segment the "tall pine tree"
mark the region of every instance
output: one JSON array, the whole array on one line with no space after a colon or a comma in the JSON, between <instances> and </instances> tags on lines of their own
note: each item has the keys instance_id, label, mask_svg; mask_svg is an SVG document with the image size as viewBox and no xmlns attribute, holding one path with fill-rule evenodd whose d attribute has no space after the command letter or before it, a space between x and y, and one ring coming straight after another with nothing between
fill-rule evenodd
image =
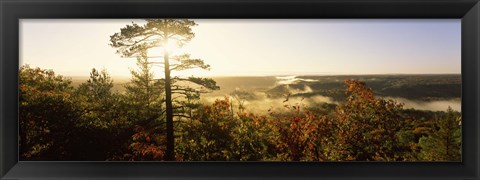
<instances>
[{"instance_id":1,"label":"tall pine tree","mask_svg":"<svg viewBox=\"0 0 480 180\"><path fill-rule=\"evenodd\" d=\"M177 103L179 107L174 107L174 93L187 99L198 98L197 94L219 88L213 79L192 77L187 78L175 77L171 77L171 71L180 71L194 68L209 69L209 65L205 64L203 60L190 58L189 54L174 56L170 55L169 48L174 44L180 47L189 42L195 36L191 28L197 25L193 20L183 19L146 19L146 25L133 24L120 29L120 32L113 34L110 38L111 46L117 49L117 53L121 54L124 57L136 57L145 55L147 50L157 47L161 47L161 56L164 60L156 63L164 67L164 84L166 119L166 152L164 156L164 160L175 160L174 145L174 122L173 118L176 114L179 118L185 116L184 112L174 112L174 109L181 109L186 105L181 103ZM201 87L196 87L184 86L184 84L193 84Z\"/></svg>"}]
</instances>

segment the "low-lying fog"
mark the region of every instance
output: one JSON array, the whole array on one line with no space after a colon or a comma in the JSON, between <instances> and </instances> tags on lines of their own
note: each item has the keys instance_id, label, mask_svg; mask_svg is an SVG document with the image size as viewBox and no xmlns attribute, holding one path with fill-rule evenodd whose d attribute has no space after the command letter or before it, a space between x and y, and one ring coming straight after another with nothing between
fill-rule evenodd
<instances>
[{"instance_id":1,"label":"low-lying fog","mask_svg":"<svg viewBox=\"0 0 480 180\"><path fill-rule=\"evenodd\" d=\"M244 108L245 106L247 112L262 114L268 113L268 110L282 110L285 105L295 105L299 104L309 106L313 106L316 104L324 102L329 103L333 103L338 104L333 101L329 97L321 96L320 95L306 98L298 97L289 97L287 102L287 97L283 97L273 98L267 97L265 93L255 93L255 99L245 100L243 102ZM226 96L213 96L209 97L205 97L201 99L208 104L212 103L217 99L223 100ZM233 96L227 95L232 102L234 107L238 108L240 101Z\"/></svg>"},{"instance_id":2,"label":"low-lying fog","mask_svg":"<svg viewBox=\"0 0 480 180\"><path fill-rule=\"evenodd\" d=\"M300 78L296 76L265 76L263 77L218 77L214 78L221 89L213 92L202 95L202 101L210 104L216 100L214 99L224 99L225 96L229 96L234 105L238 107L238 101L231 94L235 91L244 91L251 92L252 96L244 100L243 104L248 111L258 113L267 113L269 109L283 109L284 105L295 105L298 103L308 106L314 106L321 103L329 103L340 104L329 97L319 95L302 98L294 94L310 93L314 91L306 84L303 89L288 88L290 84L296 84L306 82L319 82L319 79L314 79ZM396 97L381 97L388 99L393 99L400 103L404 103L404 108L412 108L420 110L445 111L449 107L457 111L461 111L461 103L460 99L428 101L421 101ZM291 94L286 102L287 97L268 97L265 92L279 85L285 85ZM123 86L129 82L129 78L115 78L113 91L121 92L125 91ZM85 81L89 77L73 77L73 84L76 86ZM323 78L330 81L337 82L342 81L334 76ZM375 80L375 76L368 79L371 80Z\"/></svg>"},{"instance_id":3,"label":"low-lying fog","mask_svg":"<svg viewBox=\"0 0 480 180\"><path fill-rule=\"evenodd\" d=\"M263 93L255 93L255 99L245 100L244 99L243 104L246 108L248 112L261 113L267 113L269 109L276 110L280 110L286 105L294 105L299 104L312 107L321 103L330 103L339 104L339 102L335 102L329 97L319 95L311 97L289 97L287 102L284 100L288 99L286 97L270 98ZM446 111L450 106L453 110L461 112L461 102L457 100L430 101L418 101L401 98L383 97L386 99L392 99L400 103L404 103L404 108L407 109L412 108L420 110L441 111ZM206 103L211 104L217 99L223 100L226 96L212 96L201 98ZM234 106L237 108L240 102L234 97L229 95L225 95L232 101Z\"/></svg>"},{"instance_id":4,"label":"low-lying fog","mask_svg":"<svg viewBox=\"0 0 480 180\"><path fill-rule=\"evenodd\" d=\"M420 110L441 111L446 111L450 106L453 110L461 112L461 101L457 100L448 100L428 101L420 101L410 100L402 98L393 98L389 97L390 99L394 99L398 102L404 103L404 108L412 108Z\"/></svg>"},{"instance_id":5,"label":"low-lying fog","mask_svg":"<svg viewBox=\"0 0 480 180\"><path fill-rule=\"evenodd\" d=\"M269 81L265 81L263 88L257 84L255 87L245 88L244 84L240 85L236 87L231 84L227 87L223 87L223 91L211 94L210 95L206 94L201 97L204 103L212 103L217 99L224 99L227 95L232 101L234 106L237 108L240 102L237 97L233 96L231 92L238 91L243 91L252 92L250 96L242 101L248 112L261 113L267 113L269 109L282 109L286 105L293 105L300 104L311 107L323 103L330 103L339 104L339 102L334 101L332 98L319 95L308 97L304 97L294 96L295 94L308 93L312 92L312 89L306 85L302 90L289 88L288 84L293 84L301 82L316 82L319 80L311 79L299 78L295 76L278 76L273 78ZM404 104L404 108L412 108L420 110L441 111L446 111L450 107L456 111L461 111L461 100L448 100L426 101L421 101L395 97L381 97L379 98L391 99ZM278 85L286 85L291 94L287 99L287 96L274 98L268 97L264 90L274 87ZM218 84L222 87L222 83ZM232 84L232 81L228 82Z\"/></svg>"}]
</instances>

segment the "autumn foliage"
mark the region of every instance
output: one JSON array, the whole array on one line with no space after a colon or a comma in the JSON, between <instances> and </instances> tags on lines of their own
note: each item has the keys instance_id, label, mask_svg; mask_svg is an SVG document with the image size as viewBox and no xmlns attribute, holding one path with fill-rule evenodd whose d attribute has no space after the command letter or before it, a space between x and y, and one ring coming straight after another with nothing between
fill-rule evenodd
<instances>
[{"instance_id":1,"label":"autumn foliage","mask_svg":"<svg viewBox=\"0 0 480 180\"><path fill-rule=\"evenodd\" d=\"M345 80L345 101L332 106L310 107L301 102L292 102L285 100L283 109L271 109L263 114L252 113L248 106L234 107L234 101L239 99L226 97L210 104L198 103L199 96L189 98L188 111L175 110L182 113L174 119L175 135L175 159L179 161L419 161L459 161L461 156L461 114L450 109L445 112L420 111L404 108L402 104L395 101L376 97L373 91L365 83L354 80ZM22 66L19 73L20 119L20 156L22 160L112 160L135 161L164 161L166 150L165 116L162 96L157 95L161 90L162 83L150 81L151 75L146 71L142 74L137 73L125 94L112 92L111 80L105 71L92 70L90 79L76 88L69 79L58 75L51 71ZM138 103L142 100L149 104Z\"/></svg>"},{"instance_id":2,"label":"autumn foliage","mask_svg":"<svg viewBox=\"0 0 480 180\"><path fill-rule=\"evenodd\" d=\"M347 86L346 92L347 98L346 103L337 107L336 111L338 132L338 141L336 145L339 155L338 159L343 160L353 160L386 161L403 160L399 152L401 148L396 133L403 128L403 119L401 111L403 105L392 100L376 99L371 89L366 87L364 83L358 81L346 80L345 82Z\"/></svg>"}]
</instances>

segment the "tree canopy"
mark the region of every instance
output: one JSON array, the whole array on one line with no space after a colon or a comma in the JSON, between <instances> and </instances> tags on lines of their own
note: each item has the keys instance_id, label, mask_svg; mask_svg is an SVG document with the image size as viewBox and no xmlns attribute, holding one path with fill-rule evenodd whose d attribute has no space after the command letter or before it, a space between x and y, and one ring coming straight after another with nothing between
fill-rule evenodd
<instances>
[{"instance_id":1,"label":"tree canopy","mask_svg":"<svg viewBox=\"0 0 480 180\"><path fill-rule=\"evenodd\" d=\"M177 55L170 55L169 48L170 44L174 43L175 45L180 47L189 42L194 36L191 27L198 25L193 20L183 19L145 19L146 24L142 26L135 23L131 25L127 25L118 32L110 36L110 46L117 49L117 53L124 57L139 57L149 59L148 50L157 47L163 47L162 56L164 62L151 62L163 66L164 70L163 88L165 89L166 139L166 151L164 155L164 160L175 160L174 116L178 117L180 122L183 117L190 117L192 109L193 101L198 100L200 95L198 94L214 90L219 88L213 80L206 78L199 78L191 77L187 78L175 77L171 77L171 71L179 71L196 68L209 70L210 66L200 59L192 59L189 54ZM185 82L201 87L199 88L193 88L180 82ZM177 100L179 98L187 99L187 102ZM162 111L160 108L156 111ZM177 93L177 96L172 95Z\"/></svg>"}]
</instances>

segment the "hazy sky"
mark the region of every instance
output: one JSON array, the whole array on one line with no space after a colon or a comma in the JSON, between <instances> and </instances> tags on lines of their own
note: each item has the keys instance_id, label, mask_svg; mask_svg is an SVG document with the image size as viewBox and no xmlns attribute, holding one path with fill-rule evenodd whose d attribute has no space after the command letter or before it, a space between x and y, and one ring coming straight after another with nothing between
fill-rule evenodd
<instances>
[{"instance_id":1,"label":"hazy sky","mask_svg":"<svg viewBox=\"0 0 480 180\"><path fill-rule=\"evenodd\" d=\"M199 58L211 65L211 71L201 71L197 70L182 72L181 75L219 76L252 75L346 74L387 74L404 73L408 74L461 73L461 23L460 19L417 20L260 20L214 20L200 19L194 21L199 25L193 28L196 37L187 45L176 53L186 52L191 54L193 58ZM128 20L124 19L112 20L51 20L25 19L20 21L20 64L28 64L46 69L52 69L57 73L69 76L88 76L91 68L106 69L113 76L130 76L129 69L136 69L135 58L121 58L109 44L109 36L117 32L123 27L133 21L143 24L143 20ZM159 76L162 69L154 69Z\"/></svg>"}]
</instances>

